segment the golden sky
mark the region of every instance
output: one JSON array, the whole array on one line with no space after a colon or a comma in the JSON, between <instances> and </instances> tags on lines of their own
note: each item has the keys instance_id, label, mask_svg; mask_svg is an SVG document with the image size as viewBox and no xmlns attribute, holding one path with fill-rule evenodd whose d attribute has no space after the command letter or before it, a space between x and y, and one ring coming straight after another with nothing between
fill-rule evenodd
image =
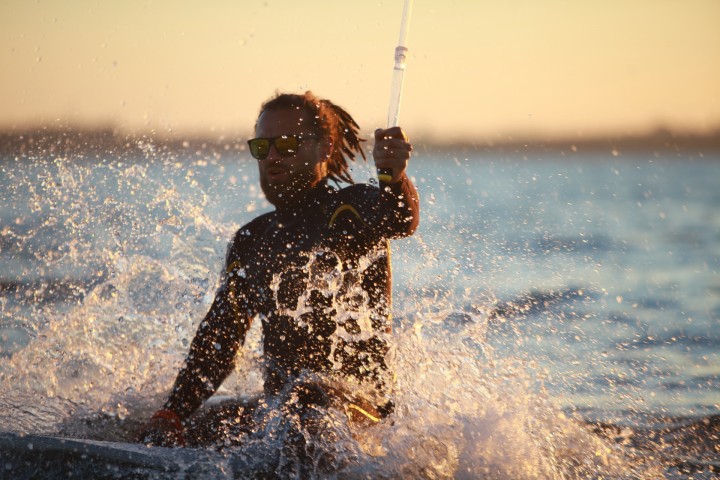
<instances>
[{"instance_id":1,"label":"golden sky","mask_svg":"<svg viewBox=\"0 0 720 480\"><path fill-rule=\"evenodd\" d=\"M117 126L128 130L245 132L251 130L260 103L277 90L300 92L308 88L346 107L367 132L386 123L394 50L398 40L403 1L239 0L190 1L176 0L1 0L0 17L0 128L62 123ZM409 34L409 53L400 123L410 132L446 138L507 136L511 134L564 135L637 132L662 126L682 130L710 131L720 126L720 0L526 0L482 1L415 0Z\"/></svg>"}]
</instances>

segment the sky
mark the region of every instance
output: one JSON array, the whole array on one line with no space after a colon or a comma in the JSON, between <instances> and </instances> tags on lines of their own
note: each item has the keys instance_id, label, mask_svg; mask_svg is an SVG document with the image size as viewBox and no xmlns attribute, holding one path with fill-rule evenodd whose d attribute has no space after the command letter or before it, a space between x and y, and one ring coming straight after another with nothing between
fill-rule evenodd
<instances>
[{"instance_id":1,"label":"sky","mask_svg":"<svg viewBox=\"0 0 720 480\"><path fill-rule=\"evenodd\" d=\"M292 1L276 0L215 0L206 2L177 0L1 0L0 5L0 129L21 128L37 125L74 125L162 133L210 132L218 134L251 132L260 104L276 91L302 92L308 89L347 108L367 133L386 124L395 46L398 42L403 0ZM546 137L634 134L661 128L706 133L720 128L720 0L619 0L585 1L559 0L450 1L414 0L408 39L409 53L399 122L409 133L443 140L491 138L525 135Z\"/></svg>"}]
</instances>

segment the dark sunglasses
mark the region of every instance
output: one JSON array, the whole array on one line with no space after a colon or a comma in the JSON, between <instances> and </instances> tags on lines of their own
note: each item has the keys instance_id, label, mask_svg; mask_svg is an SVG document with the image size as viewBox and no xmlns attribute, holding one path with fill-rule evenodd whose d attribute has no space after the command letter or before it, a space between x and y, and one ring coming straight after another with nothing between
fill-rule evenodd
<instances>
[{"instance_id":1,"label":"dark sunglasses","mask_svg":"<svg viewBox=\"0 0 720 480\"><path fill-rule=\"evenodd\" d=\"M255 138L248 141L251 155L258 160L262 160L266 159L270 151L271 145L274 145L277 152L284 157L290 157L296 155L298 150L299 144L302 140L310 138L317 138L316 135L308 134L310 135L286 135L270 138Z\"/></svg>"}]
</instances>

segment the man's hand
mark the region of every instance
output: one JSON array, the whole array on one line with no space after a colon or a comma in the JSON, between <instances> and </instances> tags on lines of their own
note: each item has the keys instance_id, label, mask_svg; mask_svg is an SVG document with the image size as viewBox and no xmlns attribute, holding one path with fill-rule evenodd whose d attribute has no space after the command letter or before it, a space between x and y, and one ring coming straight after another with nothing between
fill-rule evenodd
<instances>
[{"instance_id":1,"label":"man's hand","mask_svg":"<svg viewBox=\"0 0 720 480\"><path fill-rule=\"evenodd\" d=\"M373 151L373 155L377 169L392 169L392 183L398 182L404 174L412 150L412 146L409 142L407 137L400 127L392 127L387 129L377 129L375 132L375 143Z\"/></svg>"},{"instance_id":2,"label":"man's hand","mask_svg":"<svg viewBox=\"0 0 720 480\"><path fill-rule=\"evenodd\" d=\"M137 436L137 442L148 445L170 447L185 446L185 441L183 433L184 429L180 420L175 413L168 410L159 410L141 430Z\"/></svg>"}]
</instances>

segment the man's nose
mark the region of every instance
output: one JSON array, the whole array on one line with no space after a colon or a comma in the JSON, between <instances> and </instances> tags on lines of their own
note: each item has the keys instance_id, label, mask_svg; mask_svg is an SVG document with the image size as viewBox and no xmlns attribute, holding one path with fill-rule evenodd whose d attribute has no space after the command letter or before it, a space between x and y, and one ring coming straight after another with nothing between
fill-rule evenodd
<instances>
[{"instance_id":1,"label":"man's nose","mask_svg":"<svg viewBox=\"0 0 720 480\"><path fill-rule=\"evenodd\" d=\"M269 146L268 154L264 161L267 161L278 160L283 158L279 153L276 147L274 142L271 142Z\"/></svg>"}]
</instances>

